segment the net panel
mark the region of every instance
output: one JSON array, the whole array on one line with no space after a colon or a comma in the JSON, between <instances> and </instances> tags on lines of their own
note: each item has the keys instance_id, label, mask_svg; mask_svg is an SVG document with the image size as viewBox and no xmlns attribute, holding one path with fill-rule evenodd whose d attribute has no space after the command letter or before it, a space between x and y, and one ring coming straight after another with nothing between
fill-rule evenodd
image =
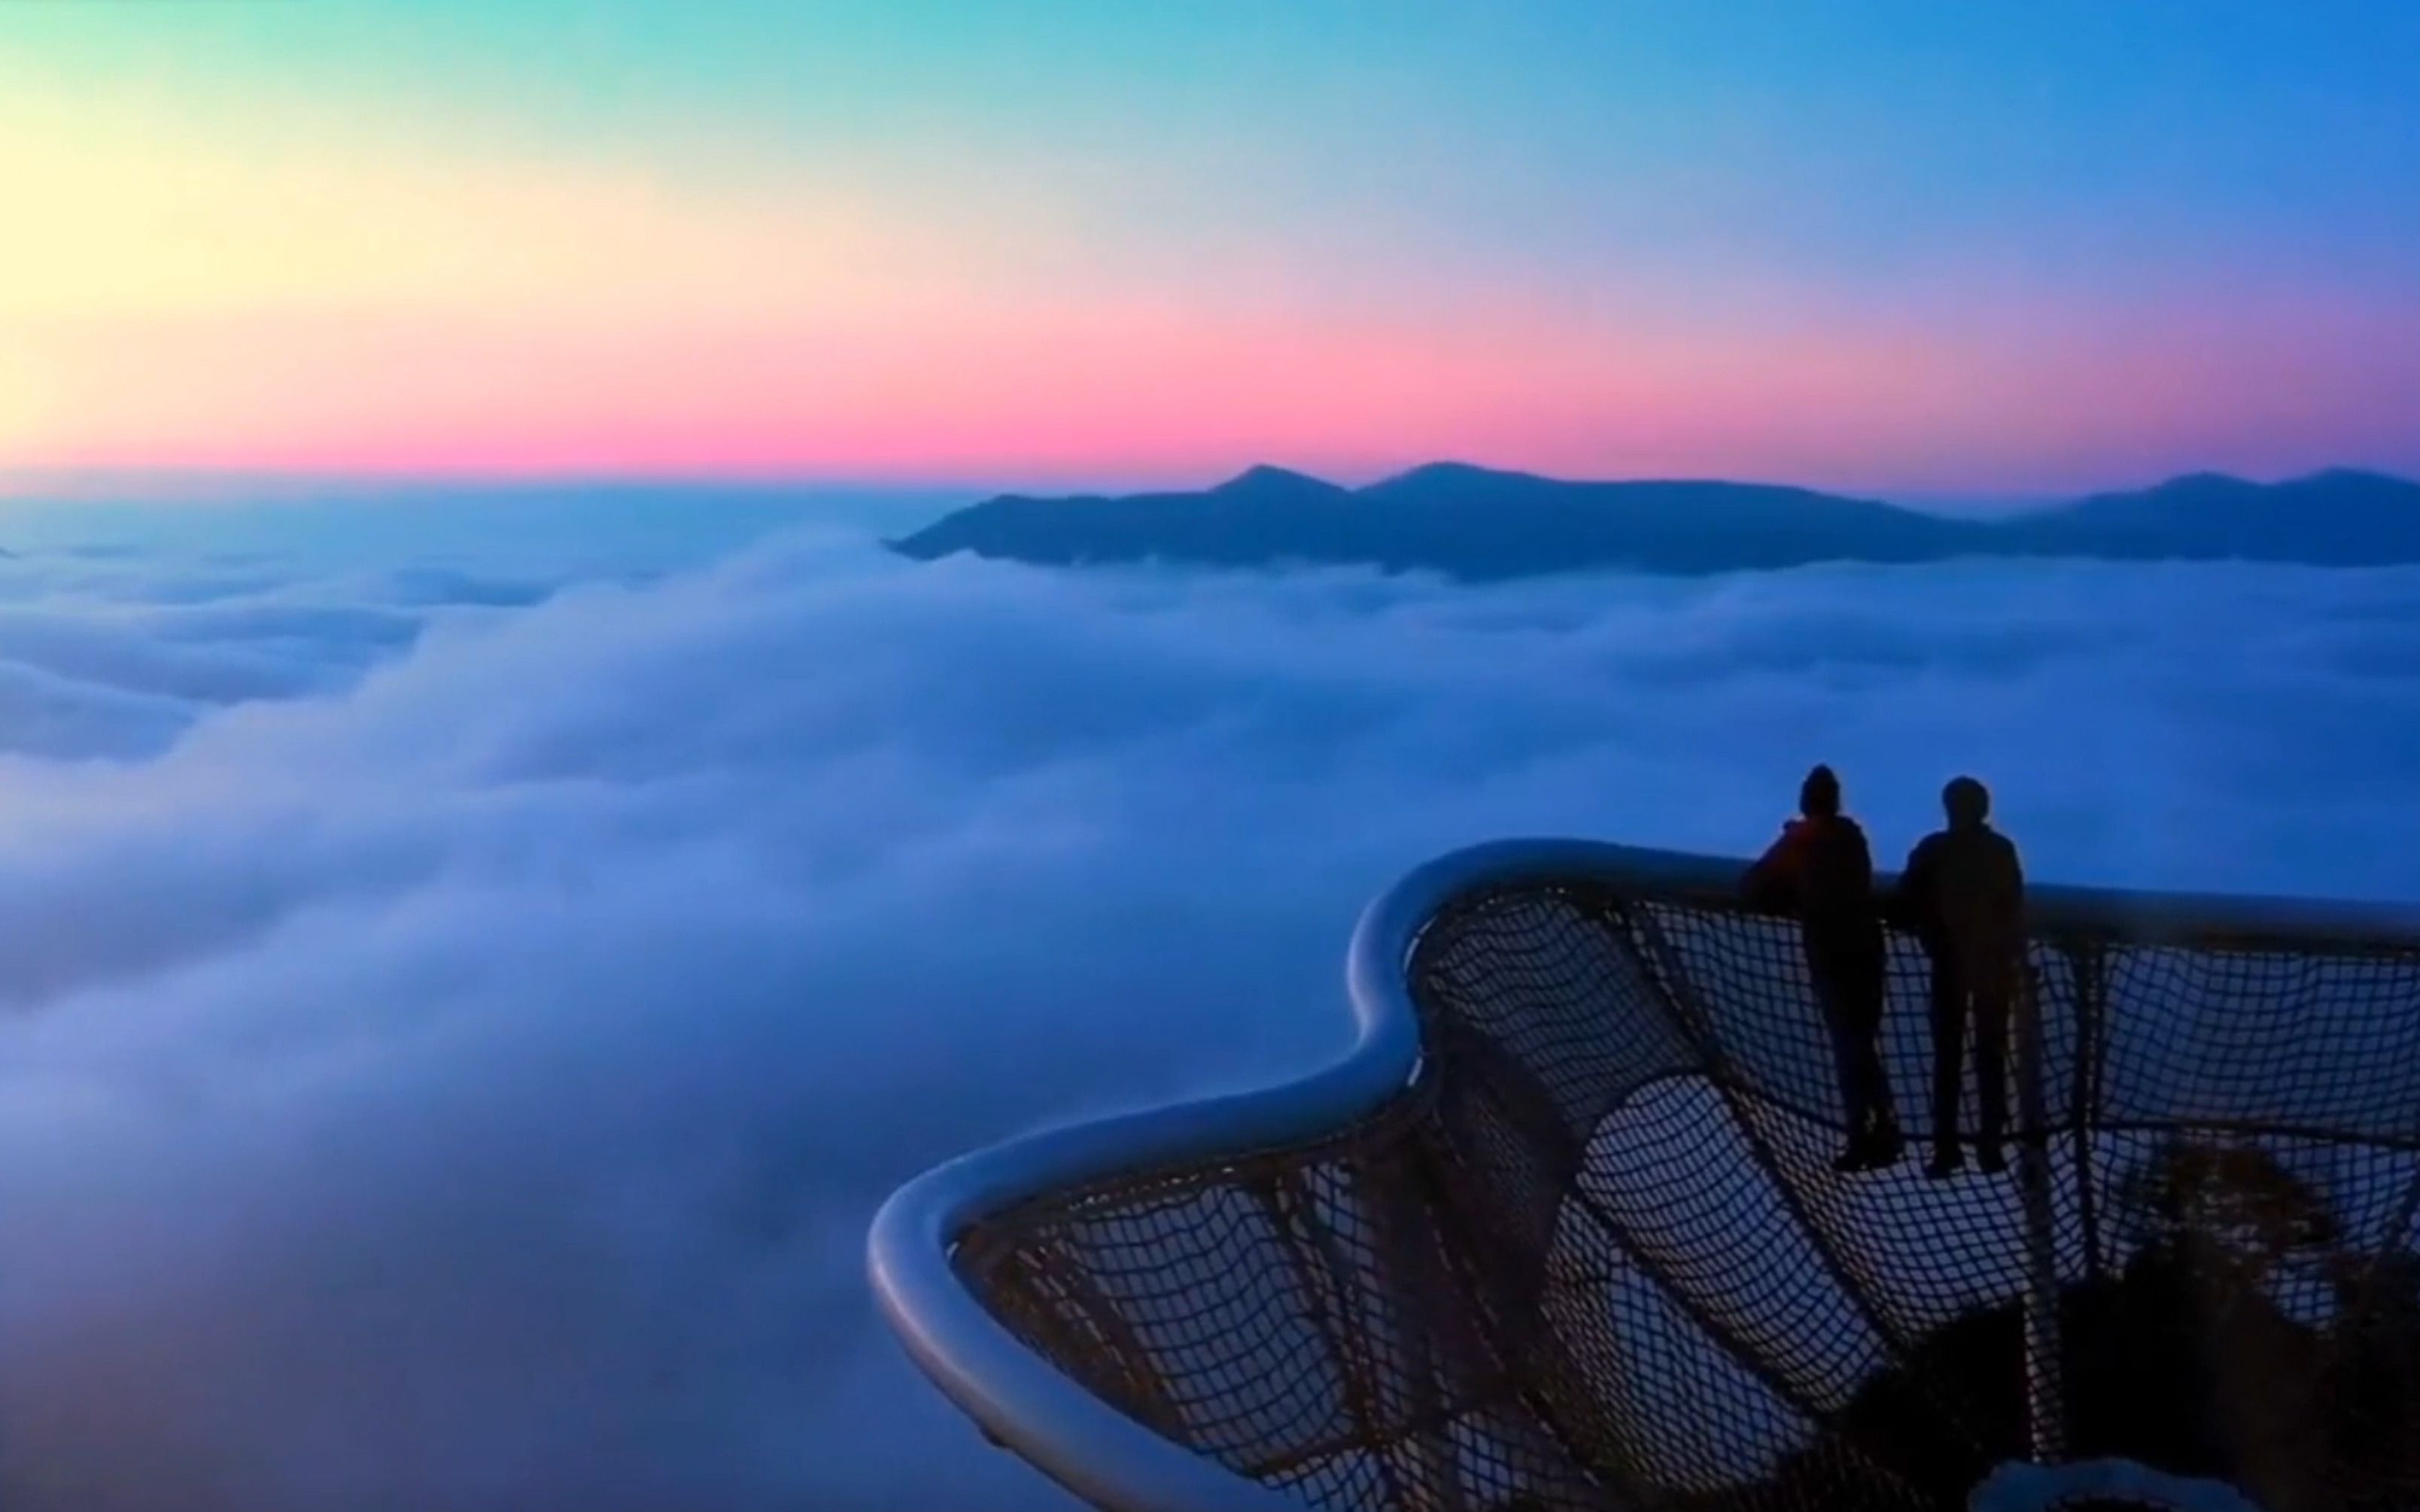
<instances>
[{"instance_id":1,"label":"net panel","mask_svg":"<svg viewBox=\"0 0 2420 1512\"><path fill-rule=\"evenodd\" d=\"M2040 1096L2012 1130L2019 1161L1932 1180L1921 1169L1934 1079L1927 962L1911 940L1892 934L1882 1051L1912 1150L1886 1170L1837 1174L1844 1118L1795 924L1715 899L1643 896L1581 878L1466 895L1430 921L1407 965L1425 1050L1416 1082L1367 1121L1311 1143L1067 1189L994 1215L961 1238L954 1263L1015 1334L1109 1403L1169 1438L1317 1507L1491 1512L1518 1509L1947 1508L2030 1444L2022 1314L2030 1263L2056 1275L2059 1403L2069 1450L2234 1482L2275 1512L2420 1506L2420 953L2397 946L2134 941L2086 929L2037 932L2027 949ZM1970 1055L1958 1079L1970 1134L1977 1096Z\"/></svg>"}]
</instances>

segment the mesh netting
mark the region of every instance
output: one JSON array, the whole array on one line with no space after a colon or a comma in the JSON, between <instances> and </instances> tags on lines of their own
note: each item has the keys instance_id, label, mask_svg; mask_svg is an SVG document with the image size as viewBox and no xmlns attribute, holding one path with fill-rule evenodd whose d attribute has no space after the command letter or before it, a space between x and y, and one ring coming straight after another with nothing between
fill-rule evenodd
<instances>
[{"instance_id":1,"label":"mesh netting","mask_svg":"<svg viewBox=\"0 0 2420 1512\"><path fill-rule=\"evenodd\" d=\"M2117 1456L2238 1485L2273 1512L2420 1506L2420 952L2242 938L2148 944L2092 930L2038 932L2028 950L2039 1098L2011 1095L2018 1157L2006 1173L1925 1178L1932 1075L1926 960L1894 934L1883 1053L1914 1149L1890 1169L1839 1176L1840 1098L1794 924L1711 899L1667 900L1578 880L1466 896L1430 922L1407 964L1426 1049L1415 1083L1374 1117L1325 1141L1063 1191L997 1215L962 1237L954 1263L1007 1327L1099 1396L1171 1440L1320 1507L1385 1509L1957 1507L1993 1464L2027 1456L2035 1416L2054 1411L2072 1456ZM2055 1400L2029 1403L2024 1317L2029 1262L2056 1276Z\"/></svg>"}]
</instances>

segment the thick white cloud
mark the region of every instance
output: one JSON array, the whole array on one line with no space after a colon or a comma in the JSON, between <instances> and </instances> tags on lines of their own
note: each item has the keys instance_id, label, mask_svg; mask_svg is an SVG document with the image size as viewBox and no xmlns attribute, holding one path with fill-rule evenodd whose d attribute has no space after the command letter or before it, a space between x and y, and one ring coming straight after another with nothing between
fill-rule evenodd
<instances>
[{"instance_id":1,"label":"thick white cloud","mask_svg":"<svg viewBox=\"0 0 2420 1512\"><path fill-rule=\"evenodd\" d=\"M1281 1074L1342 1047L1341 950L1355 911L1397 872L1449 845L1515 832L1583 833L1735 852L1765 841L1810 760L1834 761L1885 852L1914 841L1950 771L1984 774L2038 876L2248 890L2420 893L2420 575L2062 566L1827 570L1695 583L1596 579L1476 591L1369 577L1067 576L959 561L913 568L833 533L799 533L663 579L454 563L459 578L254 563L246 583L199 596L144 593L194 563L75 558L116 586L45 581L0 626L0 1502L19 1511L1063 1506L919 1383L874 1321L858 1269L863 1223L884 1192L926 1164L1027 1126ZM81 702L52 725L20 686Z\"/></svg>"}]
</instances>

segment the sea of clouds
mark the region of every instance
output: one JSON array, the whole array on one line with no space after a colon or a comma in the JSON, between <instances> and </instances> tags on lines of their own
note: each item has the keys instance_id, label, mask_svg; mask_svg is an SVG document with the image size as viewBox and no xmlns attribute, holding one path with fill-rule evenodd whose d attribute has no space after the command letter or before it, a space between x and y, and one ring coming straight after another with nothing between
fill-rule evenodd
<instances>
[{"instance_id":1,"label":"sea of clouds","mask_svg":"<svg viewBox=\"0 0 2420 1512\"><path fill-rule=\"evenodd\" d=\"M1476 589L1368 575L1063 574L961 559L922 567L884 557L861 526L664 499L606 529L580 513L344 516L343 506L1 516L0 768L0 1504L14 1512L501 1512L1068 1506L923 1385L876 1319L861 1276L864 1222L890 1188L932 1163L1021 1129L1297 1072L1346 1044L1341 954L1357 908L1399 872L1446 847L1514 833L1577 834L1741 854L1770 840L1810 761L1834 762L1887 865L1932 822L1940 781L1960 769L1987 778L2036 877L2120 885L2420 899L2420 573L2059 564L1821 569L1688 582L1607 577Z\"/></svg>"}]
</instances>

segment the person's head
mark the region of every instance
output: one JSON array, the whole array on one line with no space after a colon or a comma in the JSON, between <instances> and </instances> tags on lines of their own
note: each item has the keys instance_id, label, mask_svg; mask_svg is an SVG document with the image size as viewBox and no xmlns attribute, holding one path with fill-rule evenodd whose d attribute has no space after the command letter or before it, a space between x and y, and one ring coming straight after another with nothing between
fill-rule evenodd
<instances>
[{"instance_id":1,"label":"person's head","mask_svg":"<svg viewBox=\"0 0 2420 1512\"><path fill-rule=\"evenodd\" d=\"M1818 764L1810 770L1802 783L1800 797L1801 812L1811 817L1832 817L1839 814L1841 803L1840 787L1837 775L1826 765Z\"/></svg>"},{"instance_id":2,"label":"person's head","mask_svg":"<svg viewBox=\"0 0 2420 1512\"><path fill-rule=\"evenodd\" d=\"M1953 827L1974 827L1984 823L1989 813L1990 802L1988 791L1979 781L1970 777L1961 776L1950 780L1943 791L1942 799L1948 821Z\"/></svg>"}]
</instances>

